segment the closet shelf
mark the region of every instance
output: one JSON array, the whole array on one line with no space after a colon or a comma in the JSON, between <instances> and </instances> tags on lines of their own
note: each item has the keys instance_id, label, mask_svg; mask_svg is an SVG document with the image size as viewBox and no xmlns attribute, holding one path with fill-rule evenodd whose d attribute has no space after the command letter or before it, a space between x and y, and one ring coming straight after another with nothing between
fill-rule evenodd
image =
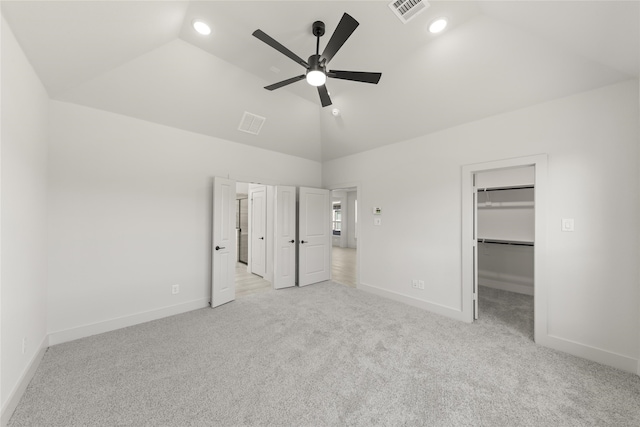
<instances>
[{"instance_id":1,"label":"closet shelf","mask_svg":"<svg viewBox=\"0 0 640 427\"><path fill-rule=\"evenodd\" d=\"M483 238L479 238L476 240L480 243L497 244L507 245L522 246L534 246L534 242L532 241L519 241L507 240L495 239Z\"/></svg>"},{"instance_id":2,"label":"closet shelf","mask_svg":"<svg viewBox=\"0 0 640 427\"><path fill-rule=\"evenodd\" d=\"M477 192L506 191L512 190L529 189L535 189L534 185L523 185L521 186L499 187L477 188Z\"/></svg>"},{"instance_id":3,"label":"closet shelf","mask_svg":"<svg viewBox=\"0 0 640 427\"><path fill-rule=\"evenodd\" d=\"M477 204L477 207L483 209L511 208L534 208L534 201L523 201L521 202L493 202L487 203L485 202Z\"/></svg>"}]
</instances>

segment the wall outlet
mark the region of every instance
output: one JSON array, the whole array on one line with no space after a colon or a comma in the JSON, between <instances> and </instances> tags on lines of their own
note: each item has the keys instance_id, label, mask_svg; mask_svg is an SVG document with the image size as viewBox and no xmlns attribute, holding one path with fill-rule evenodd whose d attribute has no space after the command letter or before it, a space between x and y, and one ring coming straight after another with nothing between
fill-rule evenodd
<instances>
[{"instance_id":1,"label":"wall outlet","mask_svg":"<svg viewBox=\"0 0 640 427\"><path fill-rule=\"evenodd\" d=\"M178 294L180 291L180 285L178 284L176 284L172 286L171 290L172 294Z\"/></svg>"},{"instance_id":2,"label":"wall outlet","mask_svg":"<svg viewBox=\"0 0 640 427\"><path fill-rule=\"evenodd\" d=\"M425 282L423 280L419 280L418 283L418 288L422 290L426 289L425 288Z\"/></svg>"},{"instance_id":3,"label":"wall outlet","mask_svg":"<svg viewBox=\"0 0 640 427\"><path fill-rule=\"evenodd\" d=\"M27 338L25 337L23 337L22 342L22 354L24 355L26 352Z\"/></svg>"}]
</instances>

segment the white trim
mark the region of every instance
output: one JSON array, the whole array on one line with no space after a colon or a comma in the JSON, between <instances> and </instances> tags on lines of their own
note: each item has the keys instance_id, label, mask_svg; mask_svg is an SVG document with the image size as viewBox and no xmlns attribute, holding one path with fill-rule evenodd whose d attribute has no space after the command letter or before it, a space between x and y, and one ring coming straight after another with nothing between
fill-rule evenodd
<instances>
[{"instance_id":1,"label":"white trim","mask_svg":"<svg viewBox=\"0 0 640 427\"><path fill-rule=\"evenodd\" d=\"M32 358L27 366L27 369L23 372L14 388L10 393L6 401L1 410L0 423L2 427L6 426L18 405L26 390L30 382L34 376L38 368L49 345L48 336L45 336L41 342L37 351Z\"/></svg>"},{"instance_id":2,"label":"white trim","mask_svg":"<svg viewBox=\"0 0 640 427\"><path fill-rule=\"evenodd\" d=\"M453 319L467 322L460 310L431 302L418 299L374 286L362 283L359 282L358 289L375 294L379 296L403 303Z\"/></svg>"},{"instance_id":3,"label":"white trim","mask_svg":"<svg viewBox=\"0 0 640 427\"><path fill-rule=\"evenodd\" d=\"M69 329L49 333L49 345L51 346L62 343L131 326L198 309L210 306L208 299L199 299L174 305L126 316Z\"/></svg>"},{"instance_id":4,"label":"white trim","mask_svg":"<svg viewBox=\"0 0 640 427\"><path fill-rule=\"evenodd\" d=\"M546 260L546 219L547 165L548 161L546 153L529 156L462 166L461 180L462 190L462 293L461 309L463 318L468 322L473 322L473 253L472 249L473 231L473 178L475 173L493 170L531 166L534 166L535 179L534 183L534 198L536 202L535 217L534 275L535 279L535 292L534 299L535 321L534 334L536 343L548 337L547 320L547 295Z\"/></svg>"},{"instance_id":5,"label":"white trim","mask_svg":"<svg viewBox=\"0 0 640 427\"><path fill-rule=\"evenodd\" d=\"M540 340L536 340L537 344L557 350L582 358L586 359L622 370L631 373L635 373L636 367L639 361L633 358L576 342L552 335L547 335Z\"/></svg>"}]
</instances>

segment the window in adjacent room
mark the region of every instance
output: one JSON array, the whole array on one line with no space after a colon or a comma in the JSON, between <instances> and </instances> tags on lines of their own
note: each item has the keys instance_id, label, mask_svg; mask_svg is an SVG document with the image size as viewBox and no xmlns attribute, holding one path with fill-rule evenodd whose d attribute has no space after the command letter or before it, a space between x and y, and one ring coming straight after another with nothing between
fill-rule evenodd
<instances>
[{"instance_id":1,"label":"window in adjacent room","mask_svg":"<svg viewBox=\"0 0 640 427\"><path fill-rule=\"evenodd\" d=\"M341 206L340 202L333 202L332 207L332 223L333 235L341 235L341 227L342 219Z\"/></svg>"}]
</instances>

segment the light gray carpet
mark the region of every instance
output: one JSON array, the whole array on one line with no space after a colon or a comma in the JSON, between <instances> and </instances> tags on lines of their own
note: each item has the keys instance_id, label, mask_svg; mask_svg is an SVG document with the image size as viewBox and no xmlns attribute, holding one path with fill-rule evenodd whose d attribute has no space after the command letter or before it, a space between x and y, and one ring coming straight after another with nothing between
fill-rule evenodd
<instances>
[{"instance_id":1,"label":"light gray carpet","mask_svg":"<svg viewBox=\"0 0 640 427\"><path fill-rule=\"evenodd\" d=\"M640 377L540 347L532 343L529 320L518 319L523 310L531 309L531 297L514 296L518 309L500 302L500 291L481 289L481 320L471 325L458 322L338 284L329 282L253 295L212 310L204 309L56 346L50 348L10 422L9 426L226 426L249 425L315 426L334 425L521 426L640 426Z\"/></svg>"}]
</instances>

